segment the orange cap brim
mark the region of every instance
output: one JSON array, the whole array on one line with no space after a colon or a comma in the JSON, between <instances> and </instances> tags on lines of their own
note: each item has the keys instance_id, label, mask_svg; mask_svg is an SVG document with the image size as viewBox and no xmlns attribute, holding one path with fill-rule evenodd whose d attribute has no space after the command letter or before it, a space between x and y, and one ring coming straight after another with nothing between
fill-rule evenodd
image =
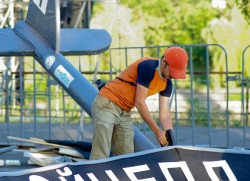
<instances>
[{"instance_id":1,"label":"orange cap brim","mask_svg":"<svg viewBox=\"0 0 250 181\"><path fill-rule=\"evenodd\" d=\"M173 78L178 79L186 79L186 69L182 69L182 70L171 67L169 67L170 73L171 74Z\"/></svg>"}]
</instances>

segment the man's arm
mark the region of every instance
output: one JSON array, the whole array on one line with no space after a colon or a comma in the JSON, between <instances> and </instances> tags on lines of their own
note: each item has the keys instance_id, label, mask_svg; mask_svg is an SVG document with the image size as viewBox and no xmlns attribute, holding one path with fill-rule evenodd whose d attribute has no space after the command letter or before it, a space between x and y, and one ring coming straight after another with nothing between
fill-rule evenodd
<instances>
[{"instance_id":1,"label":"man's arm","mask_svg":"<svg viewBox=\"0 0 250 181\"><path fill-rule=\"evenodd\" d=\"M169 104L169 97L161 96L160 97L160 106L159 104L160 110L159 108L160 114L160 118L161 124L163 128L164 132L165 131L169 129L172 129L172 121L170 109Z\"/></svg>"},{"instance_id":2,"label":"man's arm","mask_svg":"<svg viewBox=\"0 0 250 181\"><path fill-rule=\"evenodd\" d=\"M137 82L135 101L135 106L140 114L143 120L144 120L154 133L156 137L156 138L161 145L167 145L168 143L165 136L165 131L161 130L159 126L158 126L156 122L153 118L147 106L145 101L147 97L148 90L149 89L145 87L138 83ZM167 125L164 125L164 129L167 128ZM167 117L163 115L162 118ZM162 101L166 101L165 99ZM163 118L162 120L164 120Z\"/></svg>"}]
</instances>

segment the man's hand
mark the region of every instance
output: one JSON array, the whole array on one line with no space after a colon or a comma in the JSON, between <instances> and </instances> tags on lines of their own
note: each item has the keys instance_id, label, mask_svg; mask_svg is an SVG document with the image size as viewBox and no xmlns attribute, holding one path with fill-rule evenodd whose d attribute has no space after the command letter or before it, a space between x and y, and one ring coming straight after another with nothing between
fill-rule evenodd
<instances>
[{"instance_id":1,"label":"man's hand","mask_svg":"<svg viewBox=\"0 0 250 181\"><path fill-rule=\"evenodd\" d=\"M143 119L155 134L156 138L161 146L165 146L168 145L168 142L165 135L166 134L165 131L161 130L154 119L153 118L148 109L147 105L145 101L147 97L148 92L148 88L145 87L137 83L136 93L135 102L135 106ZM169 111L169 106L161 106L161 111L166 112L167 112L167 114L161 113L160 118L166 122L170 119L169 123L167 123L163 125L164 129L167 128L172 128L172 124L171 115ZM170 98L162 98L161 103L162 104L167 104L169 99ZM164 96L159 96L162 97Z\"/></svg>"},{"instance_id":2,"label":"man's hand","mask_svg":"<svg viewBox=\"0 0 250 181\"><path fill-rule=\"evenodd\" d=\"M161 146L165 146L169 144L166 138L166 132L161 130L159 130L155 135L157 140Z\"/></svg>"}]
</instances>

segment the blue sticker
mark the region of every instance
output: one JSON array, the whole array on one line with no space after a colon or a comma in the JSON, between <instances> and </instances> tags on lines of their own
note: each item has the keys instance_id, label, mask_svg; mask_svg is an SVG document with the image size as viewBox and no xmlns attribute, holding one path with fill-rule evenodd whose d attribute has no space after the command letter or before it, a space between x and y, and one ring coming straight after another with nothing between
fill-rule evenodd
<instances>
[{"instance_id":1,"label":"blue sticker","mask_svg":"<svg viewBox=\"0 0 250 181\"><path fill-rule=\"evenodd\" d=\"M74 79L66 69L61 65L59 65L56 69L54 73L55 76L68 88L70 84Z\"/></svg>"},{"instance_id":2,"label":"blue sticker","mask_svg":"<svg viewBox=\"0 0 250 181\"><path fill-rule=\"evenodd\" d=\"M53 56L48 56L45 60L45 67L49 70L55 61L55 57Z\"/></svg>"}]
</instances>

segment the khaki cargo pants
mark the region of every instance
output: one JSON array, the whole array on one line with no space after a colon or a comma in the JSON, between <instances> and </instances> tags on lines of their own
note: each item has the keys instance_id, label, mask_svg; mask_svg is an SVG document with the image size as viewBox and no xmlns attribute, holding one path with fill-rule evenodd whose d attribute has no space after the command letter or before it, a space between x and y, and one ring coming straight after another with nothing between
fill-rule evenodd
<instances>
[{"instance_id":1,"label":"khaki cargo pants","mask_svg":"<svg viewBox=\"0 0 250 181\"><path fill-rule=\"evenodd\" d=\"M119 155L126 154L134 152L134 144L133 139L134 135L133 126L130 120L130 113L123 110L118 106L114 103L108 99L98 94L93 103L92 108L92 112L94 132L92 147L90 158L90 160L94 160L109 157L111 149L112 147L112 152L114 156Z\"/></svg>"}]
</instances>

